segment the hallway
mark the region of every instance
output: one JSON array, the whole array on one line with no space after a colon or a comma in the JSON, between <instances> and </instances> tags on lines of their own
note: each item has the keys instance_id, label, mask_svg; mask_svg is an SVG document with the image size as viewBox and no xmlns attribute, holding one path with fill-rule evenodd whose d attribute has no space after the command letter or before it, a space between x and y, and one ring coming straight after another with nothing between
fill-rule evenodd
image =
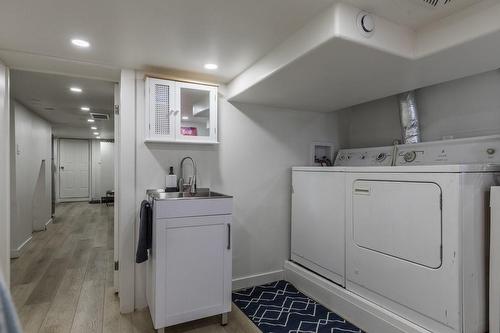
<instances>
[{"instance_id":1,"label":"hallway","mask_svg":"<svg viewBox=\"0 0 500 333\"><path fill-rule=\"evenodd\" d=\"M47 231L34 233L33 239L19 259L11 260L11 291L25 333L38 332L130 332L154 332L148 310L138 311L131 314L121 315L119 311L119 301L113 287L113 208L104 205L82 202L57 204L55 222L49 225ZM167 332L176 332L251 333L260 331L240 311L234 308L227 327L219 326L219 317L213 317L169 328Z\"/></svg>"},{"instance_id":2,"label":"hallway","mask_svg":"<svg viewBox=\"0 0 500 333\"><path fill-rule=\"evenodd\" d=\"M124 316L120 316L118 298L113 291L113 207L96 204L92 205L84 202L59 204L56 210L55 223L49 225L47 231L35 233L31 243L20 258L12 261L12 293L25 332L121 332L128 331L145 332L152 331L149 315L146 311Z\"/></svg>"}]
</instances>

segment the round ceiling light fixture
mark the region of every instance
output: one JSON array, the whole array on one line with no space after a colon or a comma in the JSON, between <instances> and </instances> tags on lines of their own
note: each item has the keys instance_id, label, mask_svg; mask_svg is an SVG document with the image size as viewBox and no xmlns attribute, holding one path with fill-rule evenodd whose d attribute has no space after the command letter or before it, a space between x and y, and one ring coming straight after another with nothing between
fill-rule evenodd
<instances>
[{"instance_id":1,"label":"round ceiling light fixture","mask_svg":"<svg viewBox=\"0 0 500 333\"><path fill-rule=\"evenodd\" d=\"M91 130L97 130L97 127L93 126L92 125Z\"/></svg>"},{"instance_id":2,"label":"round ceiling light fixture","mask_svg":"<svg viewBox=\"0 0 500 333\"><path fill-rule=\"evenodd\" d=\"M208 70L214 70L218 69L218 65L213 63L208 63L204 65L204 68Z\"/></svg>"},{"instance_id":3,"label":"round ceiling light fixture","mask_svg":"<svg viewBox=\"0 0 500 333\"><path fill-rule=\"evenodd\" d=\"M90 111L90 107L86 106L82 106L81 109L83 111Z\"/></svg>"},{"instance_id":4,"label":"round ceiling light fixture","mask_svg":"<svg viewBox=\"0 0 500 333\"><path fill-rule=\"evenodd\" d=\"M90 123L94 123L96 121L93 119L89 118L87 121Z\"/></svg>"},{"instance_id":5,"label":"round ceiling light fixture","mask_svg":"<svg viewBox=\"0 0 500 333\"><path fill-rule=\"evenodd\" d=\"M79 87L70 87L70 91L74 93L81 93L83 90Z\"/></svg>"},{"instance_id":6,"label":"round ceiling light fixture","mask_svg":"<svg viewBox=\"0 0 500 333\"><path fill-rule=\"evenodd\" d=\"M72 39L71 42L74 45L81 48L88 48L90 47L90 43L88 41L81 39Z\"/></svg>"},{"instance_id":7,"label":"round ceiling light fixture","mask_svg":"<svg viewBox=\"0 0 500 333\"><path fill-rule=\"evenodd\" d=\"M94 135L98 136L99 134L99 132L93 132Z\"/></svg>"}]
</instances>

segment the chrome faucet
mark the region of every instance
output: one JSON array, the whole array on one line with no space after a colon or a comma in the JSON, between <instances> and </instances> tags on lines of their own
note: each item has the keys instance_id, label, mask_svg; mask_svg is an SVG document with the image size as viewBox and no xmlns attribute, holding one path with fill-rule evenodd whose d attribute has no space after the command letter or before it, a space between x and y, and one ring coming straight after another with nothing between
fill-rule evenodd
<instances>
[{"instance_id":1,"label":"chrome faucet","mask_svg":"<svg viewBox=\"0 0 500 333\"><path fill-rule=\"evenodd\" d=\"M196 193L197 183L197 170L196 165L194 161L191 157L187 156L182 159L180 163L180 176L178 182L179 191L182 192L189 190L189 192L193 194ZM193 169L193 176L188 178L188 182L186 185L185 181L183 168L183 164L185 160L189 159L192 163Z\"/></svg>"}]
</instances>

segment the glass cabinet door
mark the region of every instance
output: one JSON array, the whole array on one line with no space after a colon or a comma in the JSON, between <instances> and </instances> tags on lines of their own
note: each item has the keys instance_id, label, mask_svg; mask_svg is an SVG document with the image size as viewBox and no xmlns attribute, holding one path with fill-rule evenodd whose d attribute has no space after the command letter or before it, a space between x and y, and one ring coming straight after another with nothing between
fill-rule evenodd
<instances>
[{"instance_id":1,"label":"glass cabinet door","mask_svg":"<svg viewBox=\"0 0 500 333\"><path fill-rule=\"evenodd\" d=\"M217 89L216 87L187 83L177 82L177 101L178 105L177 109L179 112L177 115L177 141L210 142L217 142L217 136L216 130L217 120Z\"/></svg>"}]
</instances>

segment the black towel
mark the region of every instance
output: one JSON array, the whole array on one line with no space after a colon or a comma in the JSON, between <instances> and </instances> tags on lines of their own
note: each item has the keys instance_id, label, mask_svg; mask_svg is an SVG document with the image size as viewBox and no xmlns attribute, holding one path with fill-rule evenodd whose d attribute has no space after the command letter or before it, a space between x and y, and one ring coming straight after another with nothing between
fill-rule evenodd
<instances>
[{"instance_id":1,"label":"black towel","mask_svg":"<svg viewBox=\"0 0 500 333\"><path fill-rule=\"evenodd\" d=\"M148 249L152 249L152 210L151 205L146 199L141 203L140 218L140 225L139 236L136 255L136 263L140 263L145 262L148 258Z\"/></svg>"}]
</instances>

